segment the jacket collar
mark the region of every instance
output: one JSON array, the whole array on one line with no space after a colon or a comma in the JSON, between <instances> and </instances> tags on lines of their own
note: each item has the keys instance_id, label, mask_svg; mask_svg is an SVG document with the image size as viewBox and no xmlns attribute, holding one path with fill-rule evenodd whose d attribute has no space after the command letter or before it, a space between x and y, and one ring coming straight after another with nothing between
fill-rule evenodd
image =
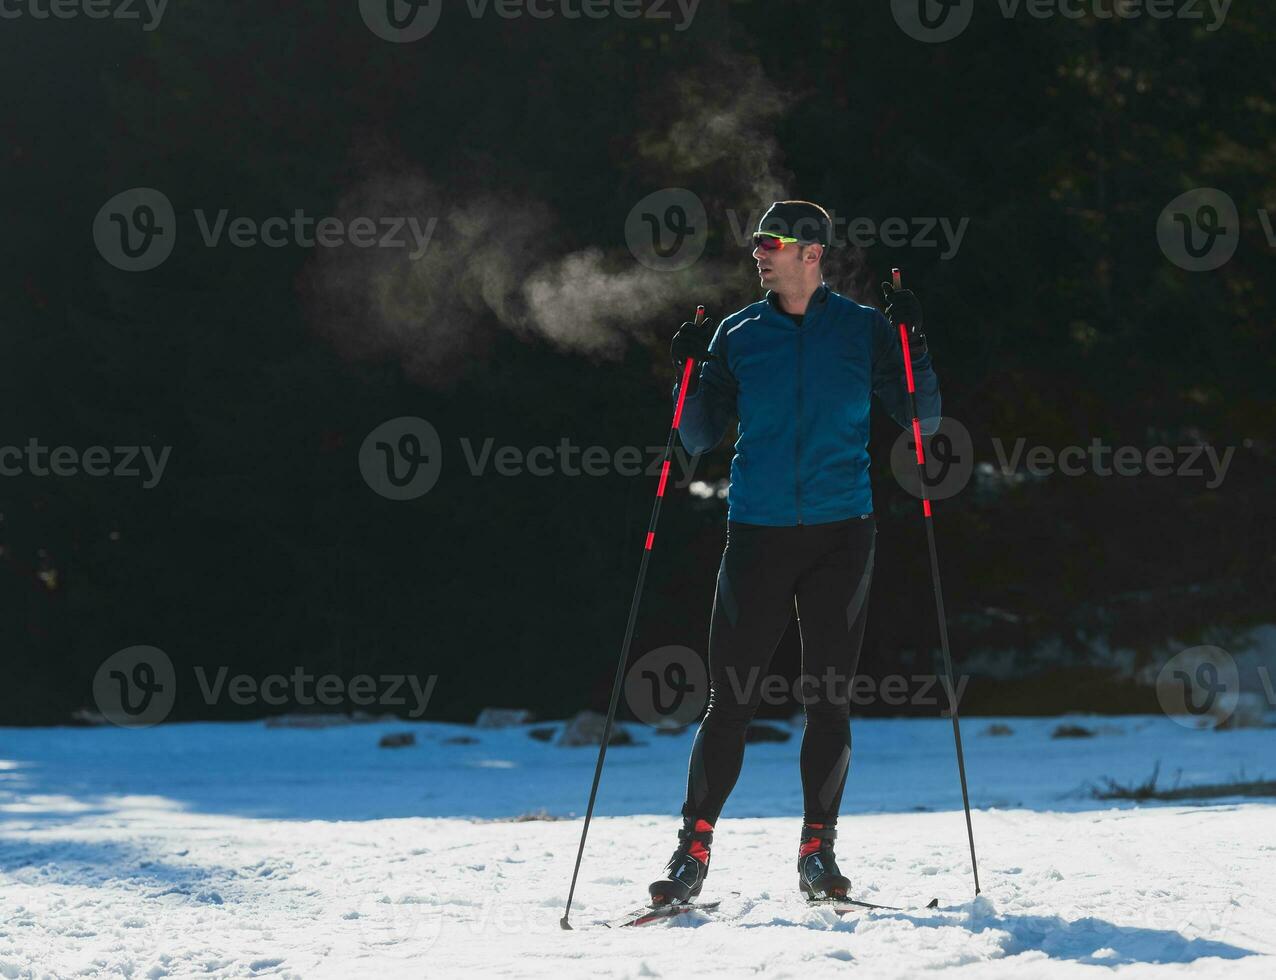
<instances>
[{"instance_id":1,"label":"jacket collar","mask_svg":"<svg viewBox=\"0 0 1276 980\"><path fill-rule=\"evenodd\" d=\"M822 310L827 305L831 289L825 281L815 291L809 300L806 313L808 317ZM778 297L773 290L768 290L765 298L771 309L787 317L789 315L780 308Z\"/></svg>"}]
</instances>

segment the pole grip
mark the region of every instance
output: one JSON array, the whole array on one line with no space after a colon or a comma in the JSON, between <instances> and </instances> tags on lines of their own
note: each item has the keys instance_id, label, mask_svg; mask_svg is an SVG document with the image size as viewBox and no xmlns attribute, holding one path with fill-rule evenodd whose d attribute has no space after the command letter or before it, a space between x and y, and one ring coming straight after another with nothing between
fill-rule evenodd
<instances>
[{"instance_id":1,"label":"pole grip","mask_svg":"<svg viewBox=\"0 0 1276 980\"><path fill-rule=\"evenodd\" d=\"M688 388L697 362L689 357L685 362L672 424L674 431L679 429ZM706 310L703 305L697 305L694 321L696 326L700 326L705 322ZM664 482L662 478L659 495L663 495ZM668 458L666 458L665 465L666 471L668 466Z\"/></svg>"},{"instance_id":2,"label":"pole grip","mask_svg":"<svg viewBox=\"0 0 1276 980\"><path fill-rule=\"evenodd\" d=\"M914 418L914 426L917 422L915 399L914 400L915 384L912 368L907 324L901 322L899 329L902 357L905 366L906 384L909 396L910 408ZM902 289L902 274L900 268L891 268L892 289L897 290ZM919 458L921 450L920 438L918 444Z\"/></svg>"}]
</instances>

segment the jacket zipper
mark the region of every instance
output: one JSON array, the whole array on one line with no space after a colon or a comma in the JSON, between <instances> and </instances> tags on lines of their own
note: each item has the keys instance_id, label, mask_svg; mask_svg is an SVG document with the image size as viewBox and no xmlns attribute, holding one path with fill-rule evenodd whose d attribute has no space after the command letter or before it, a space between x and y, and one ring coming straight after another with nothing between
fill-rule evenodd
<instances>
[{"instance_id":1,"label":"jacket zipper","mask_svg":"<svg viewBox=\"0 0 1276 980\"><path fill-rule=\"evenodd\" d=\"M801 450L802 394L802 343L803 327L797 326L797 361L796 365L797 375L797 410L795 422L795 491L798 526L802 525L801 476L800 472Z\"/></svg>"}]
</instances>

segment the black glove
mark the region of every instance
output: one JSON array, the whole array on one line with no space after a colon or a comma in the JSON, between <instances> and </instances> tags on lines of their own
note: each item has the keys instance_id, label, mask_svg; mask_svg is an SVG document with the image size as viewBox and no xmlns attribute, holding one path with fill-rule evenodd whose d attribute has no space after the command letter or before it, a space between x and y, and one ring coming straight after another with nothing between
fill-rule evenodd
<instances>
[{"instance_id":1,"label":"black glove","mask_svg":"<svg viewBox=\"0 0 1276 980\"><path fill-rule=\"evenodd\" d=\"M707 318L699 326L692 322L685 322L673 337L670 350L675 366L681 368L689 357L699 362L715 359L707 350L714 333L714 322Z\"/></svg>"},{"instance_id":2,"label":"black glove","mask_svg":"<svg viewBox=\"0 0 1276 980\"><path fill-rule=\"evenodd\" d=\"M901 323L906 325L908 332L910 359L915 361L928 351L926 336L923 330L924 317L920 302L912 291L907 289L896 290L889 282L882 282L882 292L886 304L885 315L897 332Z\"/></svg>"}]
</instances>

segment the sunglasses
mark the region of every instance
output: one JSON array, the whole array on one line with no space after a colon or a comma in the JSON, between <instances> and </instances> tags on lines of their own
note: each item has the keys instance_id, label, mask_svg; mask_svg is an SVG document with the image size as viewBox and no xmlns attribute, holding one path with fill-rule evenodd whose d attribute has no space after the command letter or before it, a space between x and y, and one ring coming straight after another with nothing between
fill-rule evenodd
<instances>
[{"instance_id":1,"label":"sunglasses","mask_svg":"<svg viewBox=\"0 0 1276 980\"><path fill-rule=\"evenodd\" d=\"M753 242L755 247L760 247L765 251L774 251L783 249L787 245L800 243L797 238L758 232L753 235Z\"/></svg>"}]
</instances>

